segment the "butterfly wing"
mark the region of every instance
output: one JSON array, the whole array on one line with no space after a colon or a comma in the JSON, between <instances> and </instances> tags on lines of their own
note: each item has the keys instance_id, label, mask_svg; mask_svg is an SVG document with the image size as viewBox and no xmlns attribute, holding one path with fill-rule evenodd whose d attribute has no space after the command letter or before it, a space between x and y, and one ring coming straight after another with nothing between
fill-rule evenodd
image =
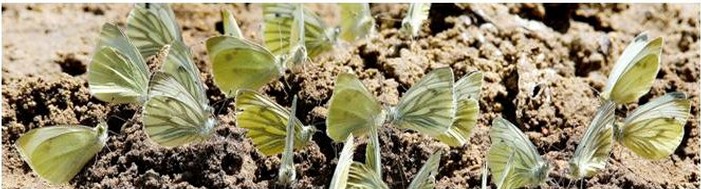
<instances>
[{"instance_id":1,"label":"butterfly wing","mask_svg":"<svg viewBox=\"0 0 701 189\"><path fill-rule=\"evenodd\" d=\"M452 70L449 67L437 69L427 74L404 94L396 108L391 112L392 124L402 128L415 130L433 136L437 136L443 134L451 126L453 119L455 105L453 103L453 85L454 83Z\"/></svg>"},{"instance_id":2,"label":"butterfly wing","mask_svg":"<svg viewBox=\"0 0 701 189\"><path fill-rule=\"evenodd\" d=\"M148 3L144 4L137 4L128 15L127 22L127 34L139 50L143 58L145 59L153 55L157 54L162 47L169 44L173 41L182 41L182 37L180 29L175 19L174 13L168 4L161 4Z\"/></svg>"},{"instance_id":3,"label":"butterfly wing","mask_svg":"<svg viewBox=\"0 0 701 189\"><path fill-rule=\"evenodd\" d=\"M295 118L297 100L297 96L294 96L290 112L292 113L288 117L288 121L286 125L285 147L283 153L281 160L281 163L278 175L278 179L281 184L286 185L290 185L294 181L296 176L296 172L293 159L294 153L294 140L296 139L295 134L295 126L297 122Z\"/></svg>"},{"instance_id":4,"label":"butterfly wing","mask_svg":"<svg viewBox=\"0 0 701 189\"><path fill-rule=\"evenodd\" d=\"M239 127L247 129L247 136L249 136L259 151L266 155L274 155L283 152L287 130L286 125L291 117L289 111L266 97L251 90L242 89L237 93L235 101L238 110L236 122ZM294 143L296 148L300 148L306 145L310 139L311 135L309 129L304 129L303 125L298 119L294 119L295 139Z\"/></svg>"},{"instance_id":5,"label":"butterfly wing","mask_svg":"<svg viewBox=\"0 0 701 189\"><path fill-rule=\"evenodd\" d=\"M479 114L479 107L478 100L479 100L483 76L481 72L471 72L456 82L453 91L453 102L456 103L456 111L450 128L442 134L436 137L438 140L451 146L461 146L467 143L476 125Z\"/></svg>"},{"instance_id":6,"label":"butterfly wing","mask_svg":"<svg viewBox=\"0 0 701 189\"><path fill-rule=\"evenodd\" d=\"M106 125L99 125L95 128L83 126L60 126L44 127L33 129L23 135L16 141L15 145L21 156L34 171L42 178L47 180L53 184L61 184L66 183L72 179L105 145L107 140L107 130Z\"/></svg>"},{"instance_id":7,"label":"butterfly wing","mask_svg":"<svg viewBox=\"0 0 701 189\"><path fill-rule=\"evenodd\" d=\"M231 12L227 9L222 9L221 12L224 34L225 35L233 37L242 38L243 40L243 34L240 29L236 20Z\"/></svg>"},{"instance_id":8,"label":"butterfly wing","mask_svg":"<svg viewBox=\"0 0 701 189\"><path fill-rule=\"evenodd\" d=\"M263 5L264 19L264 41L265 45L271 52L277 56L287 54L291 48L290 39L295 10L297 6L291 4L279 3ZM313 58L322 53L331 49L335 41L336 36L333 28L327 27L320 17L311 11L304 9L304 26L305 44L309 57Z\"/></svg>"},{"instance_id":9,"label":"butterfly wing","mask_svg":"<svg viewBox=\"0 0 701 189\"><path fill-rule=\"evenodd\" d=\"M385 189L390 188L382 180L381 176L373 170L364 164L357 162L353 162L351 166L349 171L347 184L348 188L369 189Z\"/></svg>"},{"instance_id":10,"label":"butterfly wing","mask_svg":"<svg viewBox=\"0 0 701 189\"><path fill-rule=\"evenodd\" d=\"M381 149L379 144L378 129L374 129L369 131L369 141L367 145L366 146L366 161L365 165L370 169L372 170L379 175L382 175L381 160L380 152L379 150Z\"/></svg>"},{"instance_id":11,"label":"butterfly wing","mask_svg":"<svg viewBox=\"0 0 701 189\"><path fill-rule=\"evenodd\" d=\"M367 36L372 35L376 32L375 25L375 20L371 15L370 8L368 3L340 3L341 15L340 37L345 40L350 42L367 37Z\"/></svg>"},{"instance_id":12,"label":"butterfly wing","mask_svg":"<svg viewBox=\"0 0 701 189\"><path fill-rule=\"evenodd\" d=\"M211 137L216 123L212 116L211 108L205 104L200 104L199 100L188 92L188 90L169 73L159 71L153 75L149 89L149 99L144 106L143 115L143 120L144 128L150 139L160 145L167 147L175 147L194 142L200 142L206 140Z\"/></svg>"},{"instance_id":13,"label":"butterfly wing","mask_svg":"<svg viewBox=\"0 0 701 189\"><path fill-rule=\"evenodd\" d=\"M508 174L506 179L503 181L504 186L514 186L506 188L517 188L529 185L536 185L544 182L547 177L547 173L549 170L549 166L539 155L535 147L523 132L522 132L514 125L501 117L497 117L493 121L490 131L490 138L492 142L488 154L488 158L490 169L494 175L502 175L509 158L513 154L514 167L513 172ZM501 180L501 176L494 180Z\"/></svg>"},{"instance_id":14,"label":"butterfly wing","mask_svg":"<svg viewBox=\"0 0 701 189\"><path fill-rule=\"evenodd\" d=\"M614 65L614 67L602 92L602 97L620 104L624 104L634 102L643 95L647 93L650 89L660 68L660 61L663 39L659 37L652 40L648 39L648 35L643 33L635 38L626 48L619 59Z\"/></svg>"},{"instance_id":15,"label":"butterfly wing","mask_svg":"<svg viewBox=\"0 0 701 189\"><path fill-rule=\"evenodd\" d=\"M176 79L188 92L190 94L196 99L199 104L206 105L209 103L205 93L204 85L199 76L199 71L192 59L192 54L190 48L180 41L175 41L169 45L168 53L164 63L161 68L161 71L168 73Z\"/></svg>"},{"instance_id":16,"label":"butterfly wing","mask_svg":"<svg viewBox=\"0 0 701 189\"><path fill-rule=\"evenodd\" d=\"M346 73L342 73L337 76L334 90L329 102L329 111L326 121L327 129L327 133L330 138L337 142L341 141L352 133L355 136L363 136L371 129L375 129L384 122L384 114L380 105L374 98L374 96L369 92L358 78L354 75Z\"/></svg>"},{"instance_id":17,"label":"butterfly wing","mask_svg":"<svg viewBox=\"0 0 701 189\"><path fill-rule=\"evenodd\" d=\"M401 28L400 30L404 33L413 37L417 36L422 24L428 17L431 5L430 3L412 3L409 7L408 11L405 17L402 21Z\"/></svg>"},{"instance_id":18,"label":"butterfly wing","mask_svg":"<svg viewBox=\"0 0 701 189\"><path fill-rule=\"evenodd\" d=\"M103 25L96 52L93 56L88 70L88 82L91 94L103 101L114 103L143 103L146 99L148 87L149 73L145 62L134 45L130 43L126 37L117 26L107 23Z\"/></svg>"},{"instance_id":19,"label":"butterfly wing","mask_svg":"<svg viewBox=\"0 0 701 189\"><path fill-rule=\"evenodd\" d=\"M617 140L625 146L640 156L649 159L660 159L671 155L681 142L684 134L684 127L690 114L690 102L683 93L673 92L652 100L644 105L640 106L625 119Z\"/></svg>"},{"instance_id":20,"label":"butterfly wing","mask_svg":"<svg viewBox=\"0 0 701 189\"><path fill-rule=\"evenodd\" d=\"M431 189L435 188L435 176L437 173L441 155L442 153L438 152L433 154L429 158L421 168L412 181L407 189Z\"/></svg>"},{"instance_id":21,"label":"butterfly wing","mask_svg":"<svg viewBox=\"0 0 701 189\"><path fill-rule=\"evenodd\" d=\"M207 40L207 49L212 65L213 75L215 84L229 97L233 97L238 89L251 89L256 90L271 81L281 76L283 68L281 64L270 51L259 45L240 38L225 36L220 36L211 38Z\"/></svg>"},{"instance_id":22,"label":"butterfly wing","mask_svg":"<svg viewBox=\"0 0 701 189\"><path fill-rule=\"evenodd\" d=\"M613 141L613 132L612 125L615 119L615 102L607 101L599 108L596 114L577 147L573 157L569 162L571 177L578 178L591 177L598 171L604 168L611 152Z\"/></svg>"},{"instance_id":23,"label":"butterfly wing","mask_svg":"<svg viewBox=\"0 0 701 189\"><path fill-rule=\"evenodd\" d=\"M329 187L331 189L343 189L347 188L348 181L350 169L353 163L353 154L355 147L353 140L353 135L349 134L345 142L344 146L342 150L330 184Z\"/></svg>"}]
</instances>

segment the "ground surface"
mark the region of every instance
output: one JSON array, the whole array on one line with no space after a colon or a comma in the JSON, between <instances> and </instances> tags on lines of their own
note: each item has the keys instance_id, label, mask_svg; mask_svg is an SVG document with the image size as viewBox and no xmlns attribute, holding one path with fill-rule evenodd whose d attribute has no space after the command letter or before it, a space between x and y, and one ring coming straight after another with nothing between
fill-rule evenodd
<instances>
[{"instance_id":1,"label":"ground surface","mask_svg":"<svg viewBox=\"0 0 701 189\"><path fill-rule=\"evenodd\" d=\"M482 163L489 144L488 129L492 118L501 115L521 127L553 166L551 187L579 186L583 183L567 180L565 167L598 105L597 95L620 52L634 36L643 31L665 38L661 70L650 93L639 100L641 104L672 90L686 93L693 100L692 116L686 126L683 142L672 156L658 161L646 161L617 145L606 169L593 178L585 180L583 186L599 188L699 188L699 106L699 5L616 5L606 4L578 5L551 5L531 4L469 5L435 4L419 36L413 40L400 36L397 30L407 5L373 4L372 9L380 24L380 34L368 41L338 46L335 51L319 57L300 74L286 76L260 90L284 106L290 106L291 94L302 96L297 116L305 123L318 123L321 130L325 129L323 122L335 75L349 69L354 70L373 93L385 104L396 104L401 94L432 68L451 66L459 77L472 70L481 70L485 76L480 107L482 112L476 131L470 143L462 147L452 148L415 132L384 129L381 137L384 180L393 188L404 188L430 154L437 150L445 150L437 178L437 188L479 188ZM90 96L85 75L101 24L109 21L123 26L131 5L94 4L86 5L3 4L2 115L2 165L3 188L46 187L21 159L12 144L23 133L33 128L61 124L80 124L93 126L106 120L112 133L107 146L66 187L92 188L112 186L146 188L273 188L280 157L267 157L256 151L242 129L235 125L233 101L226 99L213 84L204 45L206 38L219 34L215 27L220 20L218 11L224 7L232 9L247 37L260 42L261 9L259 5L183 4L173 6L187 43L192 47L220 124L214 137L205 143L170 149L161 148L149 142L142 130L139 107L131 105L111 106ZM309 146L296 153L298 188L324 188L329 182L342 145L333 143L322 133L317 133ZM310 6L334 26L338 15L335 5ZM618 107L617 114L622 117L637 104ZM355 158L361 158L363 150L358 150ZM285 82L295 87L285 89Z\"/></svg>"}]
</instances>

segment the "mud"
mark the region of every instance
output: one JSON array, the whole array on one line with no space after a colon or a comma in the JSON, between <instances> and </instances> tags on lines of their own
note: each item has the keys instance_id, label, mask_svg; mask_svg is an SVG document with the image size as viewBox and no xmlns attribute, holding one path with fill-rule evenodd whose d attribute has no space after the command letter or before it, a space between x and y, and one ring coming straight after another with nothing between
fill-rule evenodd
<instances>
[{"instance_id":1,"label":"mud","mask_svg":"<svg viewBox=\"0 0 701 189\"><path fill-rule=\"evenodd\" d=\"M500 115L513 122L529 135L541 154L554 166L549 187L638 188L699 188L699 95L699 4L575 4L571 5L531 4L434 4L428 20L417 38L411 39L399 34L398 29L407 6L395 4L372 4L372 11L379 23L379 34L371 39L351 44L344 43L306 65L301 73L289 73L260 90L283 106L290 106L292 94L300 97L297 116L305 123L314 124L323 132L327 103L332 93L335 74L350 71L356 73L369 90L383 103L395 105L402 94L430 70L450 65L458 78L473 70L483 71L485 78L480 101L481 115L474 135L466 146L452 148L420 134L387 127L382 130L381 141L384 179L391 188L405 188L432 152L443 150L436 188L475 188L481 185L481 169L489 143L488 131L492 119ZM85 75L101 24L112 21L123 27L131 5L124 4L3 4L2 127L3 147L3 188L47 187L20 158L13 144L21 134L33 128L62 124L80 124L93 126L106 120L112 133L107 145L66 187L94 188L279 188L275 183L280 156L267 157L256 151L244 130L235 125L233 100L227 99L213 84L204 44L207 38L218 34L219 10L225 7L232 10L247 38L260 42L261 7L257 4L173 4L186 43L191 45L211 102L220 121L215 135L207 142L169 149L151 143L142 130L140 108L133 105L109 105L90 96ZM643 31L665 38L661 70L651 92L638 100L641 104L670 91L683 91L692 101L691 114L682 143L671 157L651 162L636 156L621 146L617 146L607 167L595 177L581 181L569 180L565 175L566 165L599 104L597 93L603 88L607 75L623 49L634 36ZM324 133L316 133L310 145L295 153L298 181L292 188L325 188L330 181L342 145L333 143ZM310 5L332 26L339 21L335 4ZM637 104L618 106L617 113L620 119ZM356 160L362 160L364 151L362 145L355 153Z\"/></svg>"}]
</instances>

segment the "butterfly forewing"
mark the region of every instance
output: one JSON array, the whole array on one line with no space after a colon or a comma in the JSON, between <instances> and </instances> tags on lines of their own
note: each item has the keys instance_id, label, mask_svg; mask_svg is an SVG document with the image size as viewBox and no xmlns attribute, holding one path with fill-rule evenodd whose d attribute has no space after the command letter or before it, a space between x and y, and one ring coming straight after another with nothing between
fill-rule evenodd
<instances>
[{"instance_id":1,"label":"butterfly forewing","mask_svg":"<svg viewBox=\"0 0 701 189\"><path fill-rule=\"evenodd\" d=\"M415 130L428 135L435 136L442 134L451 126L454 113L453 92L453 85L454 83L452 70L448 67L437 69L429 73L408 90L401 99L395 110L391 113L393 118L392 123L401 128Z\"/></svg>"},{"instance_id":2,"label":"butterfly forewing","mask_svg":"<svg viewBox=\"0 0 701 189\"><path fill-rule=\"evenodd\" d=\"M430 156L429 158L417 173L407 189L433 189L435 186L435 176L437 173L442 152L437 152Z\"/></svg>"},{"instance_id":3,"label":"butterfly forewing","mask_svg":"<svg viewBox=\"0 0 701 189\"><path fill-rule=\"evenodd\" d=\"M208 100L205 93L204 85L199 76L199 71L192 59L192 55L189 47L188 47L183 43L179 41L174 41L170 46L169 50L164 63L161 68L162 71L168 73L176 79L198 102L200 104L208 104Z\"/></svg>"},{"instance_id":4,"label":"butterfly forewing","mask_svg":"<svg viewBox=\"0 0 701 189\"><path fill-rule=\"evenodd\" d=\"M221 12L223 27L224 31L224 35L230 36L232 37L243 38L243 34L240 29L236 20L231 12L227 9L222 9Z\"/></svg>"},{"instance_id":5,"label":"butterfly forewing","mask_svg":"<svg viewBox=\"0 0 701 189\"><path fill-rule=\"evenodd\" d=\"M349 134L345 141L344 146L338 159L338 162L334 171L334 174L331 181L329 185L329 189L343 189L347 188L348 181L349 177L349 173L351 166L354 162L353 161L353 155L355 148L352 134Z\"/></svg>"},{"instance_id":6,"label":"butterfly forewing","mask_svg":"<svg viewBox=\"0 0 701 189\"><path fill-rule=\"evenodd\" d=\"M249 89L256 90L271 81L276 79L282 75L282 65L270 51L259 45L240 38L224 36L220 36L211 38L207 40L207 51L209 55L212 66L214 82L227 97L233 97L238 89Z\"/></svg>"},{"instance_id":7,"label":"butterfly forewing","mask_svg":"<svg viewBox=\"0 0 701 189\"><path fill-rule=\"evenodd\" d=\"M614 66L606 84L602 92L602 97L620 104L624 104L634 102L649 91L656 77L660 67L660 59L663 40L659 37L649 41L647 34L641 34L634 39L626 48Z\"/></svg>"},{"instance_id":8,"label":"butterfly forewing","mask_svg":"<svg viewBox=\"0 0 701 189\"><path fill-rule=\"evenodd\" d=\"M125 35L115 25L107 23L103 25L96 52L93 56L88 69L88 82L91 94L103 101L115 103L134 103L143 104L146 98L148 87L148 80L149 74L145 62L138 53L138 50L130 43Z\"/></svg>"},{"instance_id":9,"label":"butterfly forewing","mask_svg":"<svg viewBox=\"0 0 701 189\"><path fill-rule=\"evenodd\" d=\"M503 184L515 188L526 186L537 185L545 181L549 168L547 164L538 153L535 147L523 132L521 132L515 125L500 117L496 117L493 122L490 131L490 139L492 142L489 152L489 164L492 171L493 175L498 175L502 174L505 165L511 154L513 154L514 168L505 180ZM498 178L494 180L500 180Z\"/></svg>"},{"instance_id":10,"label":"butterfly forewing","mask_svg":"<svg viewBox=\"0 0 701 189\"><path fill-rule=\"evenodd\" d=\"M609 158L613 142L613 130L612 125L615 119L615 103L607 100L598 110L595 116L590 124L576 149L574 156L569 162L570 168L569 172L573 178L579 179L592 176L605 167L606 163Z\"/></svg>"},{"instance_id":11,"label":"butterfly forewing","mask_svg":"<svg viewBox=\"0 0 701 189\"><path fill-rule=\"evenodd\" d=\"M341 11L341 22L340 31L341 29L340 37L348 42L352 42L366 37L372 35L376 32L375 25L375 20L371 15L370 8L368 3L341 3L339 4Z\"/></svg>"},{"instance_id":12,"label":"butterfly forewing","mask_svg":"<svg viewBox=\"0 0 701 189\"><path fill-rule=\"evenodd\" d=\"M165 147L174 147L184 145L190 143L203 141L211 137L216 123L212 116L211 108L205 104L200 104L200 100L190 94L186 88L181 84L170 74L163 72L157 72L153 75L149 91L149 99L144 107L143 116L144 129L151 140Z\"/></svg>"},{"instance_id":13,"label":"butterfly forewing","mask_svg":"<svg viewBox=\"0 0 701 189\"><path fill-rule=\"evenodd\" d=\"M257 149L266 155L274 155L283 152L285 145L285 140L287 132L287 124L291 116L288 110L265 97L251 90L239 90L236 97L237 117L236 122L239 127L247 129L247 136L251 138ZM298 119L294 119L295 139L294 144L295 148L300 148L304 146L308 143L309 139L301 136L307 136L301 132L309 132L303 130L303 125Z\"/></svg>"},{"instance_id":14,"label":"butterfly forewing","mask_svg":"<svg viewBox=\"0 0 701 189\"><path fill-rule=\"evenodd\" d=\"M174 14L169 5L165 4L137 4L128 15L127 22L127 34L139 50L144 59L156 54L164 46L169 44L175 40L182 41L181 31L175 19Z\"/></svg>"},{"instance_id":15,"label":"butterfly forewing","mask_svg":"<svg viewBox=\"0 0 701 189\"><path fill-rule=\"evenodd\" d=\"M359 79L354 75L346 73L342 73L337 76L334 90L331 98L329 102L329 111L326 123L328 136L336 142L340 142L352 133L355 136L364 136L371 129L377 129L384 120L384 115L381 107L374 97L365 87Z\"/></svg>"}]
</instances>

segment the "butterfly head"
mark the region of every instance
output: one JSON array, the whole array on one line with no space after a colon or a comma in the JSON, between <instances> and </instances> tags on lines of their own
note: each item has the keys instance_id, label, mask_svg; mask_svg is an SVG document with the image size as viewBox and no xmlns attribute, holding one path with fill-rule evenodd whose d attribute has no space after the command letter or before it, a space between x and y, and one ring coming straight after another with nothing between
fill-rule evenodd
<instances>
[{"instance_id":1,"label":"butterfly head","mask_svg":"<svg viewBox=\"0 0 701 189\"><path fill-rule=\"evenodd\" d=\"M315 127L311 125L309 126L303 126L300 135L303 141L308 142L306 141L311 141L313 135L317 132L319 132L319 130Z\"/></svg>"},{"instance_id":2,"label":"butterfly head","mask_svg":"<svg viewBox=\"0 0 701 189\"><path fill-rule=\"evenodd\" d=\"M106 122L102 122L98 124L95 129L96 130L98 134L99 140L102 143L106 143L106 142L108 138L108 126Z\"/></svg>"},{"instance_id":3,"label":"butterfly head","mask_svg":"<svg viewBox=\"0 0 701 189\"><path fill-rule=\"evenodd\" d=\"M199 135L203 138L207 138L212 135L213 131L214 133L214 127L217 125L216 120L211 113L210 116L202 123L204 124L203 127L200 127Z\"/></svg>"},{"instance_id":4,"label":"butterfly head","mask_svg":"<svg viewBox=\"0 0 701 189\"><path fill-rule=\"evenodd\" d=\"M285 167L284 167L279 170L278 176L278 180L279 184L287 186L291 185L294 181L296 177L296 171L294 170L294 166L292 167L287 167L288 166L282 165L280 166L285 166Z\"/></svg>"}]
</instances>

